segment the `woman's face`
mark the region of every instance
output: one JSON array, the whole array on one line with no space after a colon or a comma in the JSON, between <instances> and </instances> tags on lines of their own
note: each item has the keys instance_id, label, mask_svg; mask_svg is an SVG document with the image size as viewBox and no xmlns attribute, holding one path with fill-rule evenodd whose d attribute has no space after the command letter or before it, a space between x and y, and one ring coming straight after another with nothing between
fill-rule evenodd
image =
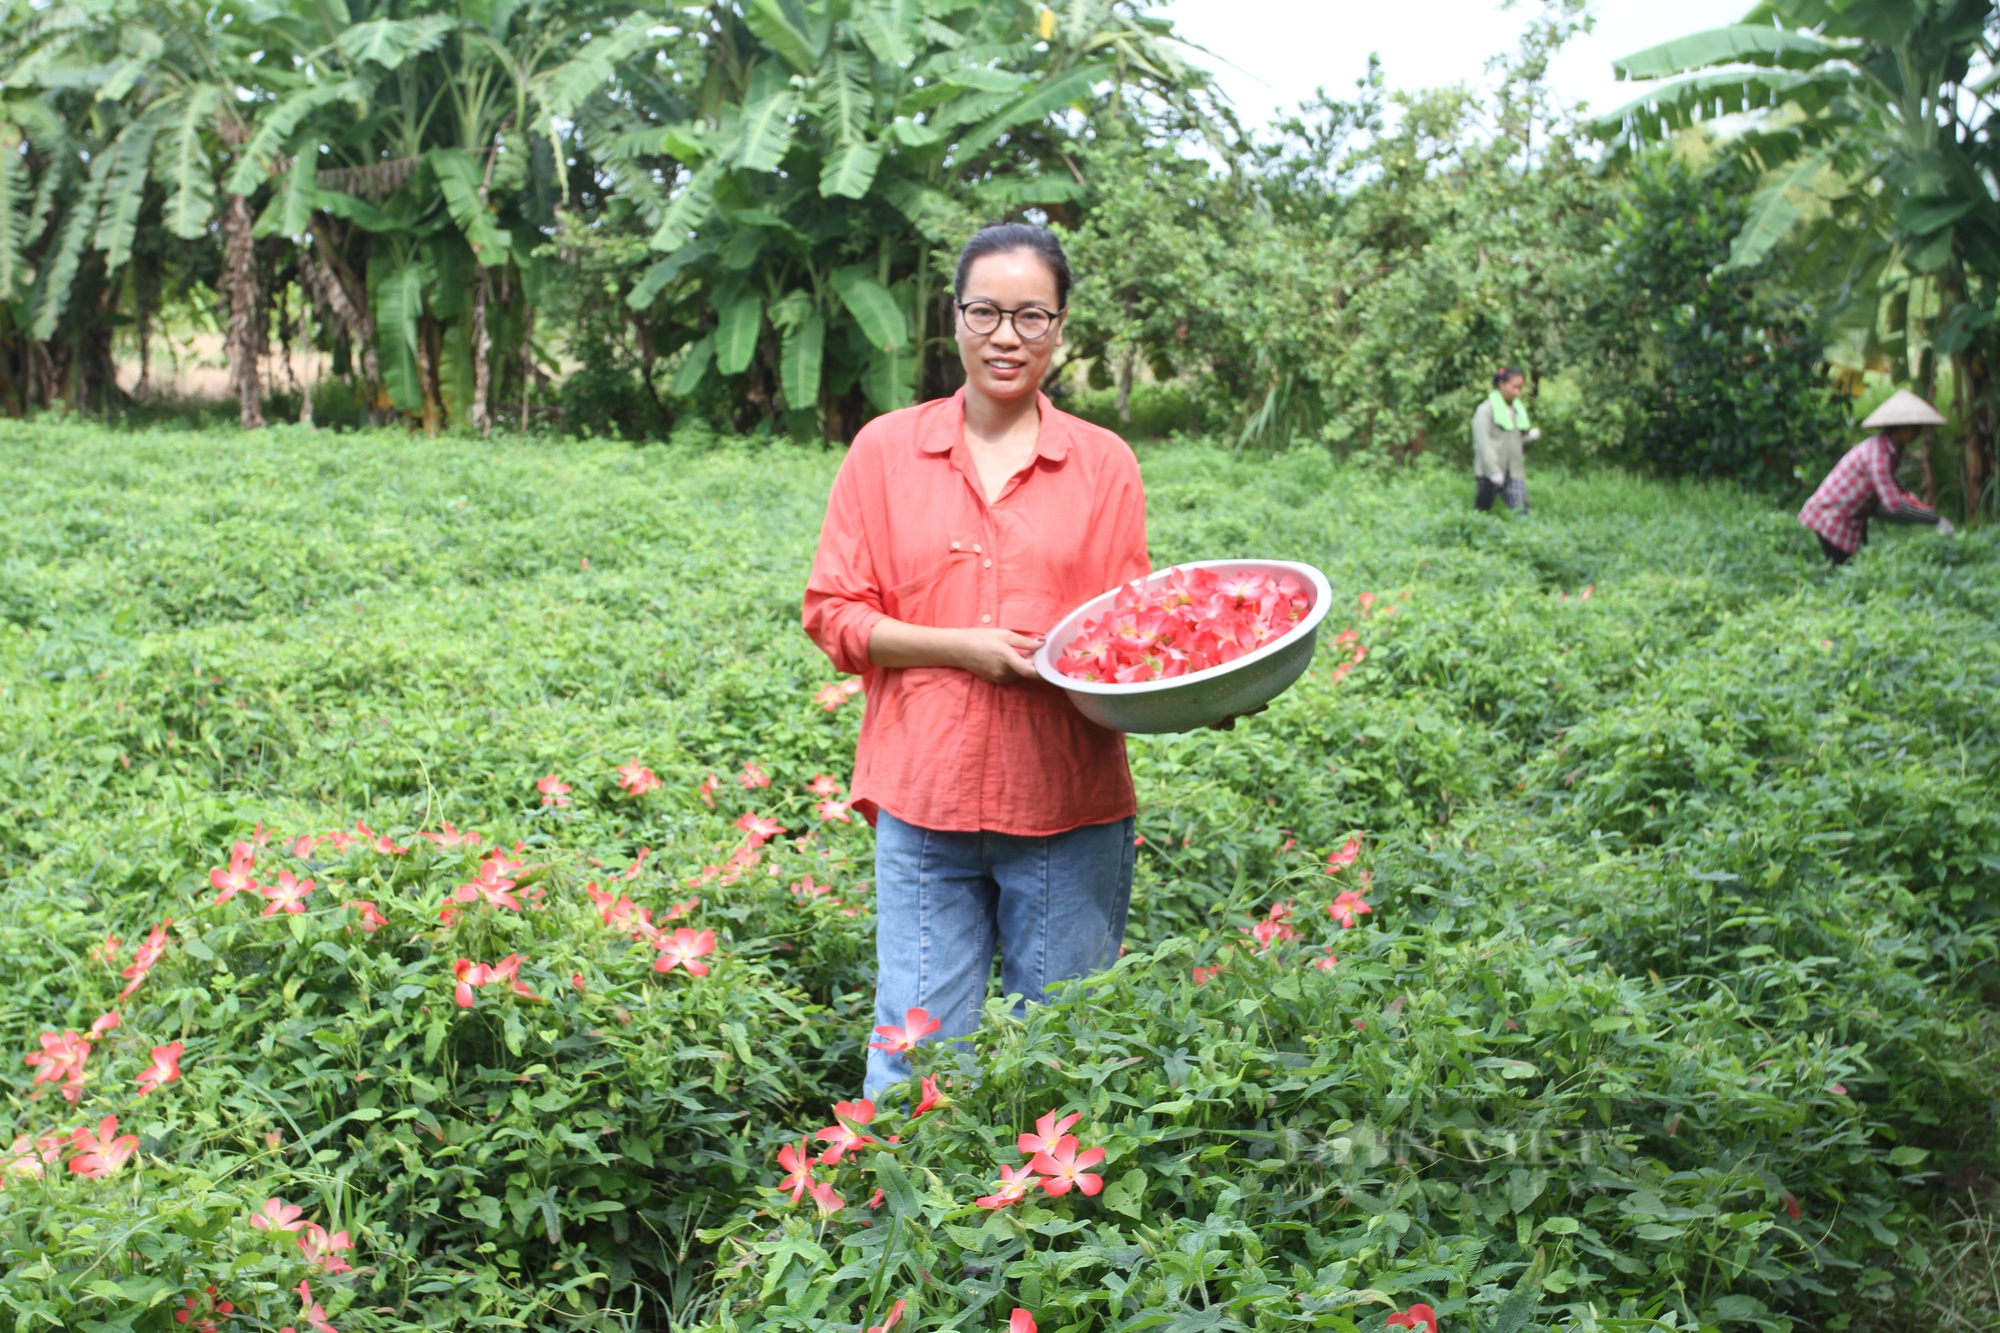
<instances>
[{"instance_id":1,"label":"woman's face","mask_svg":"<svg viewBox=\"0 0 2000 1333\"><path fill-rule=\"evenodd\" d=\"M1037 393L1061 339L1060 318L1037 340L1022 339L1012 318L1003 318L997 328L984 336L968 330L962 311L954 322L969 391L1000 400L1012 400ZM1053 315L1059 310L1055 276L1045 262L1032 251L1018 250L979 257L969 268L961 303L986 302L1007 311L1037 306Z\"/></svg>"},{"instance_id":2,"label":"woman's face","mask_svg":"<svg viewBox=\"0 0 2000 1333\"><path fill-rule=\"evenodd\" d=\"M1516 375L1508 378L1501 383L1499 387L1503 397L1507 402L1511 403L1517 399L1523 391L1525 384L1524 376Z\"/></svg>"}]
</instances>

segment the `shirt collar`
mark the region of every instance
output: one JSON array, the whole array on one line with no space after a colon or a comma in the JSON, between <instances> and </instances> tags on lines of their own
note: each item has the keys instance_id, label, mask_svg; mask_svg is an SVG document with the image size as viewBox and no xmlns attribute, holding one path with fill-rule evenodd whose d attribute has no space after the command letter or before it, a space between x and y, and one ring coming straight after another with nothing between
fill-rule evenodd
<instances>
[{"instance_id":1,"label":"shirt collar","mask_svg":"<svg viewBox=\"0 0 2000 1333\"><path fill-rule=\"evenodd\" d=\"M961 387L948 402L946 409L934 414L919 446L924 453L946 454L964 438L965 389ZM1038 392L1040 420L1036 457L1060 464L1066 457L1071 443L1067 416L1056 409L1046 395Z\"/></svg>"}]
</instances>

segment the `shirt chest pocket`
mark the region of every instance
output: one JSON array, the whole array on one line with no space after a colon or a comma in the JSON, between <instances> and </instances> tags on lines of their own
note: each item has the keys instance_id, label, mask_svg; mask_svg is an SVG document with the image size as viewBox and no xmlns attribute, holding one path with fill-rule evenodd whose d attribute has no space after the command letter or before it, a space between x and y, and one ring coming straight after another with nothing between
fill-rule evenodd
<instances>
[{"instance_id":1,"label":"shirt chest pocket","mask_svg":"<svg viewBox=\"0 0 2000 1333\"><path fill-rule=\"evenodd\" d=\"M905 565L921 571L887 590L884 599L884 612L892 618L912 624L946 628L968 627L977 624L979 559L983 558L974 548L982 544L975 534L953 531L942 550L918 551Z\"/></svg>"}]
</instances>

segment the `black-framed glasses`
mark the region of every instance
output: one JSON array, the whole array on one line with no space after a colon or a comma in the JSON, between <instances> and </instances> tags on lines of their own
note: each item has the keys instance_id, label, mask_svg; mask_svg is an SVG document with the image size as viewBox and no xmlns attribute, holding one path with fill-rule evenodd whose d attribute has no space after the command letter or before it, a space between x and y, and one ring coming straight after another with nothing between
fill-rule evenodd
<instances>
[{"instance_id":1,"label":"black-framed glasses","mask_svg":"<svg viewBox=\"0 0 2000 1333\"><path fill-rule=\"evenodd\" d=\"M1015 331L1025 341L1035 341L1045 337L1063 312L1032 306L1009 310L984 299L968 302L960 301L955 303L966 328L975 335L986 336L996 332L1004 318L1011 318Z\"/></svg>"}]
</instances>

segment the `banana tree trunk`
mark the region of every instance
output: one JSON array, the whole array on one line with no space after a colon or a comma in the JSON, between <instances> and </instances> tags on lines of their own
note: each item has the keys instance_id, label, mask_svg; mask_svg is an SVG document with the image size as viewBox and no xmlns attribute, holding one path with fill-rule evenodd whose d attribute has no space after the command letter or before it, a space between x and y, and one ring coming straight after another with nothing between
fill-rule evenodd
<instances>
[{"instance_id":1,"label":"banana tree trunk","mask_svg":"<svg viewBox=\"0 0 2000 1333\"><path fill-rule=\"evenodd\" d=\"M491 428L490 399L490 362L491 342L487 319L489 283L485 267L478 270L474 292L470 338L473 367L473 389L470 417L470 425L482 437L490 435Z\"/></svg>"},{"instance_id":2,"label":"banana tree trunk","mask_svg":"<svg viewBox=\"0 0 2000 1333\"><path fill-rule=\"evenodd\" d=\"M1960 457L1966 523L1970 525L1978 522L1983 512L1987 489L1993 478L1994 415L1990 372L1983 349L1975 348L1955 356L1955 378L1961 386L1962 430Z\"/></svg>"},{"instance_id":3,"label":"banana tree trunk","mask_svg":"<svg viewBox=\"0 0 2000 1333\"><path fill-rule=\"evenodd\" d=\"M251 231L253 220L246 198L239 194L230 194L221 219L225 245L223 285L229 305L227 353L233 384L238 397L240 425L244 429L261 429L265 424L261 408L261 386L258 367L259 344L257 322L261 296Z\"/></svg>"}]
</instances>

